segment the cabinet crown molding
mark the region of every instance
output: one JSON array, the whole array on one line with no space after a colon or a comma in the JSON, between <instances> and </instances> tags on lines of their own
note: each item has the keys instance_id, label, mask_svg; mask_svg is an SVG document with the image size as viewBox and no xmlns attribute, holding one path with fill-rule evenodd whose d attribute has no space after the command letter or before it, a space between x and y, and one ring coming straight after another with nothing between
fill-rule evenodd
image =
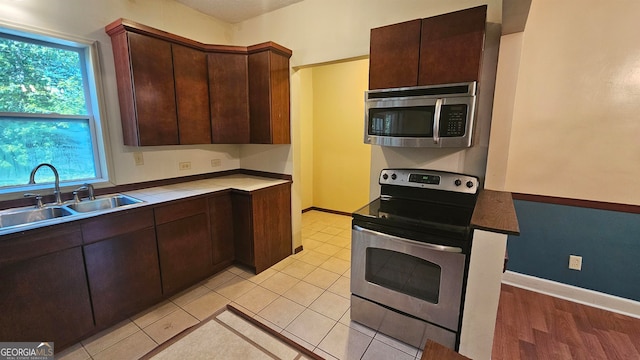
<instances>
[{"instance_id":1,"label":"cabinet crown molding","mask_svg":"<svg viewBox=\"0 0 640 360\"><path fill-rule=\"evenodd\" d=\"M209 44L203 43L145 25L124 18L120 18L105 26L105 32L112 37L117 34L127 31L137 33L193 48L201 51L223 53L249 54L264 51L273 51L283 56L291 57L293 51L281 45L271 41L249 46L239 46L229 45Z\"/></svg>"}]
</instances>

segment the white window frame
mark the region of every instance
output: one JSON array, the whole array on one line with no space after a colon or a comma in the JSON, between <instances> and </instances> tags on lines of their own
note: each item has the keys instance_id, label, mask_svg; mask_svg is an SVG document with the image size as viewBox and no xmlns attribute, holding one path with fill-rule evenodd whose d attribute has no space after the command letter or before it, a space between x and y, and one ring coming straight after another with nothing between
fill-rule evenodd
<instances>
[{"instance_id":1,"label":"white window frame","mask_svg":"<svg viewBox=\"0 0 640 360\"><path fill-rule=\"evenodd\" d=\"M108 133L106 129L104 99L99 53L98 42L42 29L0 21L0 32L11 37L25 38L36 43L63 48L72 48L80 51L80 59L83 63L82 74L84 80L85 98L88 115L63 115L12 113L0 112L0 116L16 117L21 118L37 117L42 119L73 118L88 119L92 138L94 163L96 170L96 177L92 179L72 180L60 179L60 185L63 192L71 191L80 185L86 183L92 183L95 187L114 186L109 177L113 167L110 153ZM49 194L48 189L52 189L52 185L50 184L20 185L0 187L0 201L22 197L25 192L44 190L43 195Z\"/></svg>"}]
</instances>

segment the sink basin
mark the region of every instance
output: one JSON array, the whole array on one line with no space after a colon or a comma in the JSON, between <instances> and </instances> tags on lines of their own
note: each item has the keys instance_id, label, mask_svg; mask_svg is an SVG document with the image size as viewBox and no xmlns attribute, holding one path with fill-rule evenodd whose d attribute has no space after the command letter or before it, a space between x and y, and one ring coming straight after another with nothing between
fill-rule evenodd
<instances>
[{"instance_id":1,"label":"sink basin","mask_svg":"<svg viewBox=\"0 0 640 360\"><path fill-rule=\"evenodd\" d=\"M85 199L79 202L66 205L69 208L74 211L81 213L103 210L110 209L143 202L141 200L124 195L120 194L107 196L94 199L96 200L91 200Z\"/></svg>"},{"instance_id":2,"label":"sink basin","mask_svg":"<svg viewBox=\"0 0 640 360\"><path fill-rule=\"evenodd\" d=\"M68 209L62 206L53 206L55 207L35 208L23 209L15 211L4 211L0 212L0 228L26 224L46 220L58 218L66 216L73 215L74 213Z\"/></svg>"},{"instance_id":3,"label":"sink basin","mask_svg":"<svg viewBox=\"0 0 640 360\"><path fill-rule=\"evenodd\" d=\"M122 194L115 194L97 197L95 200L84 199L79 202L68 202L61 205L49 204L42 208L30 207L15 208L4 210L0 210L0 234L12 230L10 229L24 228L25 225L37 225L36 223L43 222L60 218L70 219L77 217L83 213L104 211L125 206L144 202L144 201Z\"/></svg>"}]
</instances>

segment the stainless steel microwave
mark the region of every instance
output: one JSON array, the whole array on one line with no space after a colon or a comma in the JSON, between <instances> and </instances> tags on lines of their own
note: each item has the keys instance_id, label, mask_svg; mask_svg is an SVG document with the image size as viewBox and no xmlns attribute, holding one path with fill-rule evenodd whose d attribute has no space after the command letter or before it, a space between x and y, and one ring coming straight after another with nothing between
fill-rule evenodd
<instances>
[{"instance_id":1,"label":"stainless steel microwave","mask_svg":"<svg viewBox=\"0 0 640 360\"><path fill-rule=\"evenodd\" d=\"M458 147L462 148L472 146L476 103L476 82L471 82L432 86L408 87L403 88L372 90L365 92L365 131L364 142L373 145L408 147Z\"/></svg>"}]
</instances>

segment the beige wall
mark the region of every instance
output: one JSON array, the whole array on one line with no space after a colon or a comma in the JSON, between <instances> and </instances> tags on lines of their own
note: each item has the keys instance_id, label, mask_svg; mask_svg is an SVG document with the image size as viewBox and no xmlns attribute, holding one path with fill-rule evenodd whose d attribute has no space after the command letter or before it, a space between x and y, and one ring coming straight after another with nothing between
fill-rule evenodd
<instances>
[{"instance_id":1,"label":"beige wall","mask_svg":"<svg viewBox=\"0 0 640 360\"><path fill-rule=\"evenodd\" d=\"M509 142L503 150L509 153L505 168L503 159L490 170L505 173L504 188L509 191L640 205L640 192L635 190L640 176L640 100L640 48L637 44L637 36L640 32L640 2L634 1L565 0L561 1L534 0L521 43L517 39L501 49L512 54L499 65L504 75L515 76L514 66L518 68L516 85L512 81L504 90L514 88L513 113ZM498 106L508 115L510 103Z\"/></svg>"},{"instance_id":2,"label":"beige wall","mask_svg":"<svg viewBox=\"0 0 640 360\"><path fill-rule=\"evenodd\" d=\"M508 160L514 105L522 47L523 32L502 36L501 38L495 89L491 131L491 146L489 147L485 183L485 188L501 191L505 189L506 170Z\"/></svg>"}]
</instances>

